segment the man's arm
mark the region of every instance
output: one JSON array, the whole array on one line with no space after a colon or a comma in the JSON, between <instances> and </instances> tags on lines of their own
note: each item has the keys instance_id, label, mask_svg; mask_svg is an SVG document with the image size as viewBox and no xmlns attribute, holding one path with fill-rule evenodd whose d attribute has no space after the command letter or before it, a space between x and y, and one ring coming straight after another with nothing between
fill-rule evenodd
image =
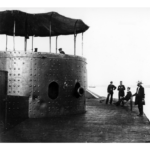
<instances>
[{"instance_id":1,"label":"man's arm","mask_svg":"<svg viewBox=\"0 0 150 150\"><path fill-rule=\"evenodd\" d=\"M108 84L107 91L109 94L109 86Z\"/></svg>"},{"instance_id":2,"label":"man's arm","mask_svg":"<svg viewBox=\"0 0 150 150\"><path fill-rule=\"evenodd\" d=\"M142 87L142 99L146 98L145 97L144 87L143 89Z\"/></svg>"},{"instance_id":3,"label":"man's arm","mask_svg":"<svg viewBox=\"0 0 150 150\"><path fill-rule=\"evenodd\" d=\"M119 85L117 89L119 92Z\"/></svg>"},{"instance_id":4,"label":"man's arm","mask_svg":"<svg viewBox=\"0 0 150 150\"><path fill-rule=\"evenodd\" d=\"M132 97L132 93L130 91L130 99Z\"/></svg>"},{"instance_id":5,"label":"man's arm","mask_svg":"<svg viewBox=\"0 0 150 150\"><path fill-rule=\"evenodd\" d=\"M136 93L131 96L136 96L137 93Z\"/></svg>"},{"instance_id":6,"label":"man's arm","mask_svg":"<svg viewBox=\"0 0 150 150\"><path fill-rule=\"evenodd\" d=\"M125 86L123 84L124 89L122 90L125 90Z\"/></svg>"},{"instance_id":7,"label":"man's arm","mask_svg":"<svg viewBox=\"0 0 150 150\"><path fill-rule=\"evenodd\" d=\"M131 96L136 96L137 95L137 92ZM136 90L137 91L137 90Z\"/></svg>"},{"instance_id":8,"label":"man's arm","mask_svg":"<svg viewBox=\"0 0 150 150\"><path fill-rule=\"evenodd\" d=\"M113 85L113 89L115 90L116 88L117 87Z\"/></svg>"}]
</instances>

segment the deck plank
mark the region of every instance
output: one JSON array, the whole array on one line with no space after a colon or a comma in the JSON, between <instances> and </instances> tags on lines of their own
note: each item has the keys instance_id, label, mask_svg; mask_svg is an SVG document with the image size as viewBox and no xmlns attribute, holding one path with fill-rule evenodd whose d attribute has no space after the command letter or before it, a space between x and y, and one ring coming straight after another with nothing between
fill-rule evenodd
<instances>
[{"instance_id":1,"label":"deck plank","mask_svg":"<svg viewBox=\"0 0 150 150\"><path fill-rule=\"evenodd\" d=\"M85 114L70 116L63 117L59 118L37 119L29 119L19 124L15 127L5 133L0 132L0 142L54 142L52 143L61 142L68 142L66 143L73 142L82 143L86 142L95 143L141 143L150 142L150 123L146 116L140 117L137 116L138 112L137 106L133 106L133 111L130 111L130 108L126 107L117 107L114 105L106 105L104 101L100 103L100 99L87 99L86 106L87 111Z\"/></svg>"}]
</instances>

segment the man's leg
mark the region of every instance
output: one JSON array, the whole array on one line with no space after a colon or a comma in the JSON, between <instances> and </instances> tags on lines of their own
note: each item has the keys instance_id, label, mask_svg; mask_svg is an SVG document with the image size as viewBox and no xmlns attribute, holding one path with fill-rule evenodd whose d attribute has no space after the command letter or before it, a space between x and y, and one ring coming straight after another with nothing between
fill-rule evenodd
<instances>
[{"instance_id":1,"label":"man's leg","mask_svg":"<svg viewBox=\"0 0 150 150\"><path fill-rule=\"evenodd\" d=\"M143 115L143 105L141 104L139 104L139 109L140 115Z\"/></svg>"},{"instance_id":2,"label":"man's leg","mask_svg":"<svg viewBox=\"0 0 150 150\"><path fill-rule=\"evenodd\" d=\"M110 104L112 104L113 96L113 94L109 94L111 95Z\"/></svg>"},{"instance_id":3,"label":"man's leg","mask_svg":"<svg viewBox=\"0 0 150 150\"><path fill-rule=\"evenodd\" d=\"M110 94L107 95L106 104L108 104L108 102Z\"/></svg>"},{"instance_id":4,"label":"man's leg","mask_svg":"<svg viewBox=\"0 0 150 150\"><path fill-rule=\"evenodd\" d=\"M139 111L141 116L143 116L143 105L141 104L138 105Z\"/></svg>"},{"instance_id":5,"label":"man's leg","mask_svg":"<svg viewBox=\"0 0 150 150\"><path fill-rule=\"evenodd\" d=\"M122 96L121 95L120 100L122 102L119 102L123 105L121 106L124 106L124 102L126 99Z\"/></svg>"},{"instance_id":6,"label":"man's leg","mask_svg":"<svg viewBox=\"0 0 150 150\"><path fill-rule=\"evenodd\" d=\"M125 102L126 104L128 100L126 98L122 98L122 106L124 106Z\"/></svg>"},{"instance_id":7,"label":"man's leg","mask_svg":"<svg viewBox=\"0 0 150 150\"><path fill-rule=\"evenodd\" d=\"M141 103L141 115L143 115L143 105Z\"/></svg>"},{"instance_id":8,"label":"man's leg","mask_svg":"<svg viewBox=\"0 0 150 150\"><path fill-rule=\"evenodd\" d=\"M121 105L120 104L120 101L118 101L114 104L117 106Z\"/></svg>"},{"instance_id":9,"label":"man's leg","mask_svg":"<svg viewBox=\"0 0 150 150\"><path fill-rule=\"evenodd\" d=\"M123 105L124 101L124 98L122 97L120 97L120 99L117 103L116 105L118 106L122 103Z\"/></svg>"},{"instance_id":10,"label":"man's leg","mask_svg":"<svg viewBox=\"0 0 150 150\"><path fill-rule=\"evenodd\" d=\"M118 91L118 103L120 100L120 93Z\"/></svg>"}]
</instances>

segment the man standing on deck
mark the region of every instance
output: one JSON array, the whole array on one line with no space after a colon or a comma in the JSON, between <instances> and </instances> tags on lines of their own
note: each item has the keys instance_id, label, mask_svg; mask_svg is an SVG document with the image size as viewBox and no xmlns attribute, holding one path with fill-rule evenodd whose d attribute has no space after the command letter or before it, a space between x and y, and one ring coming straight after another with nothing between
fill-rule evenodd
<instances>
[{"instance_id":1,"label":"man standing on deck","mask_svg":"<svg viewBox=\"0 0 150 150\"><path fill-rule=\"evenodd\" d=\"M138 105L139 113L138 117L139 116L142 116L143 114L143 105L145 105L145 101L144 100L145 96L144 89L142 85L142 82L140 81L139 80L137 84L137 88L136 93L132 96L135 96L135 105Z\"/></svg>"},{"instance_id":2,"label":"man standing on deck","mask_svg":"<svg viewBox=\"0 0 150 150\"><path fill-rule=\"evenodd\" d=\"M125 94L124 93L125 87L122 83L122 81L120 81L120 85L118 87L118 101L120 101L120 99L124 97Z\"/></svg>"},{"instance_id":3,"label":"man standing on deck","mask_svg":"<svg viewBox=\"0 0 150 150\"><path fill-rule=\"evenodd\" d=\"M110 104L112 104L113 96L113 90L117 89L116 88L116 86L114 86L112 80L108 86L107 90L108 94L106 101L106 104L108 104L109 98L111 96L110 100Z\"/></svg>"}]
</instances>

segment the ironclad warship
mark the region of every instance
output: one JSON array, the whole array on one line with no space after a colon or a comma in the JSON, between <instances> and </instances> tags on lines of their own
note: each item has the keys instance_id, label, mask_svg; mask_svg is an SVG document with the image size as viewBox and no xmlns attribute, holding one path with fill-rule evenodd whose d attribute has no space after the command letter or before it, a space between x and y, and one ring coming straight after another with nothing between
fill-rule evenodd
<instances>
[{"instance_id":1,"label":"ironclad warship","mask_svg":"<svg viewBox=\"0 0 150 150\"><path fill-rule=\"evenodd\" d=\"M76 55L76 40L77 34L81 33L83 38L83 33L89 28L82 20L78 19L71 19L54 12L43 13L37 14L31 14L16 10L10 11L9 10L0 12L0 34L6 34L6 50L0 52L0 90L1 88L0 97L0 108L1 120L3 120L6 130L12 124L16 123L16 124L22 120L29 118L42 118L76 114L85 112L85 93L87 86L87 79L86 58ZM74 35L74 55L60 54L57 53L57 39L59 35L70 35ZM49 37L50 50L48 54L48 52L38 52L38 50L33 48L33 39L37 37ZM15 36L20 36L24 37L25 46L23 51L15 51ZM56 53L51 53L51 37L56 36ZM13 36L13 50L9 52L7 46L8 40L7 36ZM27 51L27 40L29 37L32 38L32 44L31 51Z\"/></svg>"}]
</instances>

